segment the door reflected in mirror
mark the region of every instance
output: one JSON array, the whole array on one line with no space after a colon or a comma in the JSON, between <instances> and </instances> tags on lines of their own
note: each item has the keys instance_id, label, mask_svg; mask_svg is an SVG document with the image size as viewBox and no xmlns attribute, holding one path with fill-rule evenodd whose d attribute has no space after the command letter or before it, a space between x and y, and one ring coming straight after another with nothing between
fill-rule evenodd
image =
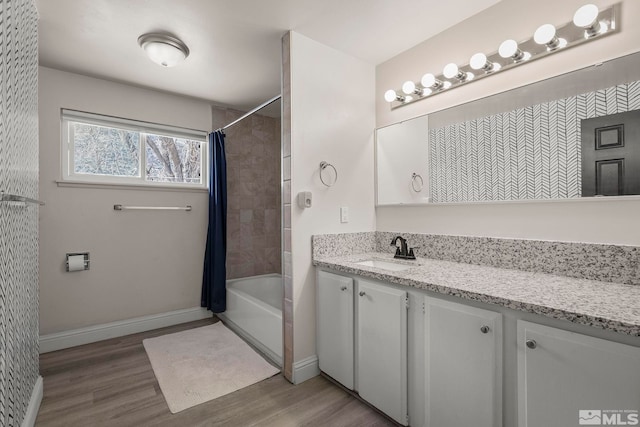
<instances>
[{"instance_id":1,"label":"door reflected in mirror","mask_svg":"<svg viewBox=\"0 0 640 427\"><path fill-rule=\"evenodd\" d=\"M611 196L634 195L640 194L640 110L581 120L582 149L582 197L599 196Z\"/></svg>"}]
</instances>

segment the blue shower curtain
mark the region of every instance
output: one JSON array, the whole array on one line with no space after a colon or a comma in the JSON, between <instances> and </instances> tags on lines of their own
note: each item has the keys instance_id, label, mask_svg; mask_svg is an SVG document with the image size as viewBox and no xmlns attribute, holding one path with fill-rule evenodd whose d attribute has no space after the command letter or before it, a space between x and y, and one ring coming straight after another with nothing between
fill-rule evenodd
<instances>
[{"instance_id":1,"label":"blue shower curtain","mask_svg":"<svg viewBox=\"0 0 640 427\"><path fill-rule=\"evenodd\" d=\"M220 313L226 311L226 249L227 213L227 183L224 133L219 130L209 134L209 148L210 156L209 171L210 175L209 182L209 217L201 299L201 306L206 307L214 313Z\"/></svg>"}]
</instances>

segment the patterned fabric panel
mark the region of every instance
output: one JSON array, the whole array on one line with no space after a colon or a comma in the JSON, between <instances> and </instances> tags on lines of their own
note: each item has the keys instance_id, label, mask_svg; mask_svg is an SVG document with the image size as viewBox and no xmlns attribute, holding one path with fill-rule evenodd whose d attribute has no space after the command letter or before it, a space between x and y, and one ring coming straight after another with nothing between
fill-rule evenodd
<instances>
[{"instance_id":1,"label":"patterned fabric panel","mask_svg":"<svg viewBox=\"0 0 640 427\"><path fill-rule=\"evenodd\" d=\"M39 372L38 325L38 207L19 203L0 203L0 426L21 426ZM37 54L37 13L33 0L0 1L0 189L10 193L38 199L38 168L37 75L38 71Z\"/></svg>"},{"instance_id":2,"label":"patterned fabric panel","mask_svg":"<svg viewBox=\"0 0 640 427\"><path fill-rule=\"evenodd\" d=\"M580 120L640 109L640 80L593 92L523 108L508 112L429 130L430 175L431 197L434 202L458 202L504 200L576 198L581 196L581 159Z\"/></svg>"}]
</instances>

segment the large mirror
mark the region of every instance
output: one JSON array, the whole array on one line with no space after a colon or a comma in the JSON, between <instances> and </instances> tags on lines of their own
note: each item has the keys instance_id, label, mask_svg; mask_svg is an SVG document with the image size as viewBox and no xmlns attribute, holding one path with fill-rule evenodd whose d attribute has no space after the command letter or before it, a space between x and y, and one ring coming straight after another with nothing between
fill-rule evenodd
<instances>
[{"instance_id":1,"label":"large mirror","mask_svg":"<svg viewBox=\"0 0 640 427\"><path fill-rule=\"evenodd\" d=\"M428 116L428 137L422 135L421 141L413 143L428 145L429 202L450 203L490 201L568 199L584 197L640 195L640 52L434 113ZM384 128L385 134L396 126L407 126L406 122ZM404 152L403 157L416 156L411 152ZM377 131L377 150L381 142Z\"/></svg>"}]
</instances>

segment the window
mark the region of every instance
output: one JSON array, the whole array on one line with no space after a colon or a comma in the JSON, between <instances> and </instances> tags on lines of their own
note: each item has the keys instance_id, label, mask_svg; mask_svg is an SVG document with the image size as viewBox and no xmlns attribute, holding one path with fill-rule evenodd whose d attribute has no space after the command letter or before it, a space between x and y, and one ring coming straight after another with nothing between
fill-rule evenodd
<instances>
[{"instance_id":1,"label":"window","mask_svg":"<svg viewBox=\"0 0 640 427\"><path fill-rule=\"evenodd\" d=\"M67 110L62 110L62 161L63 181L77 181L94 183L174 186L206 188L206 164L207 148L205 132Z\"/></svg>"}]
</instances>

